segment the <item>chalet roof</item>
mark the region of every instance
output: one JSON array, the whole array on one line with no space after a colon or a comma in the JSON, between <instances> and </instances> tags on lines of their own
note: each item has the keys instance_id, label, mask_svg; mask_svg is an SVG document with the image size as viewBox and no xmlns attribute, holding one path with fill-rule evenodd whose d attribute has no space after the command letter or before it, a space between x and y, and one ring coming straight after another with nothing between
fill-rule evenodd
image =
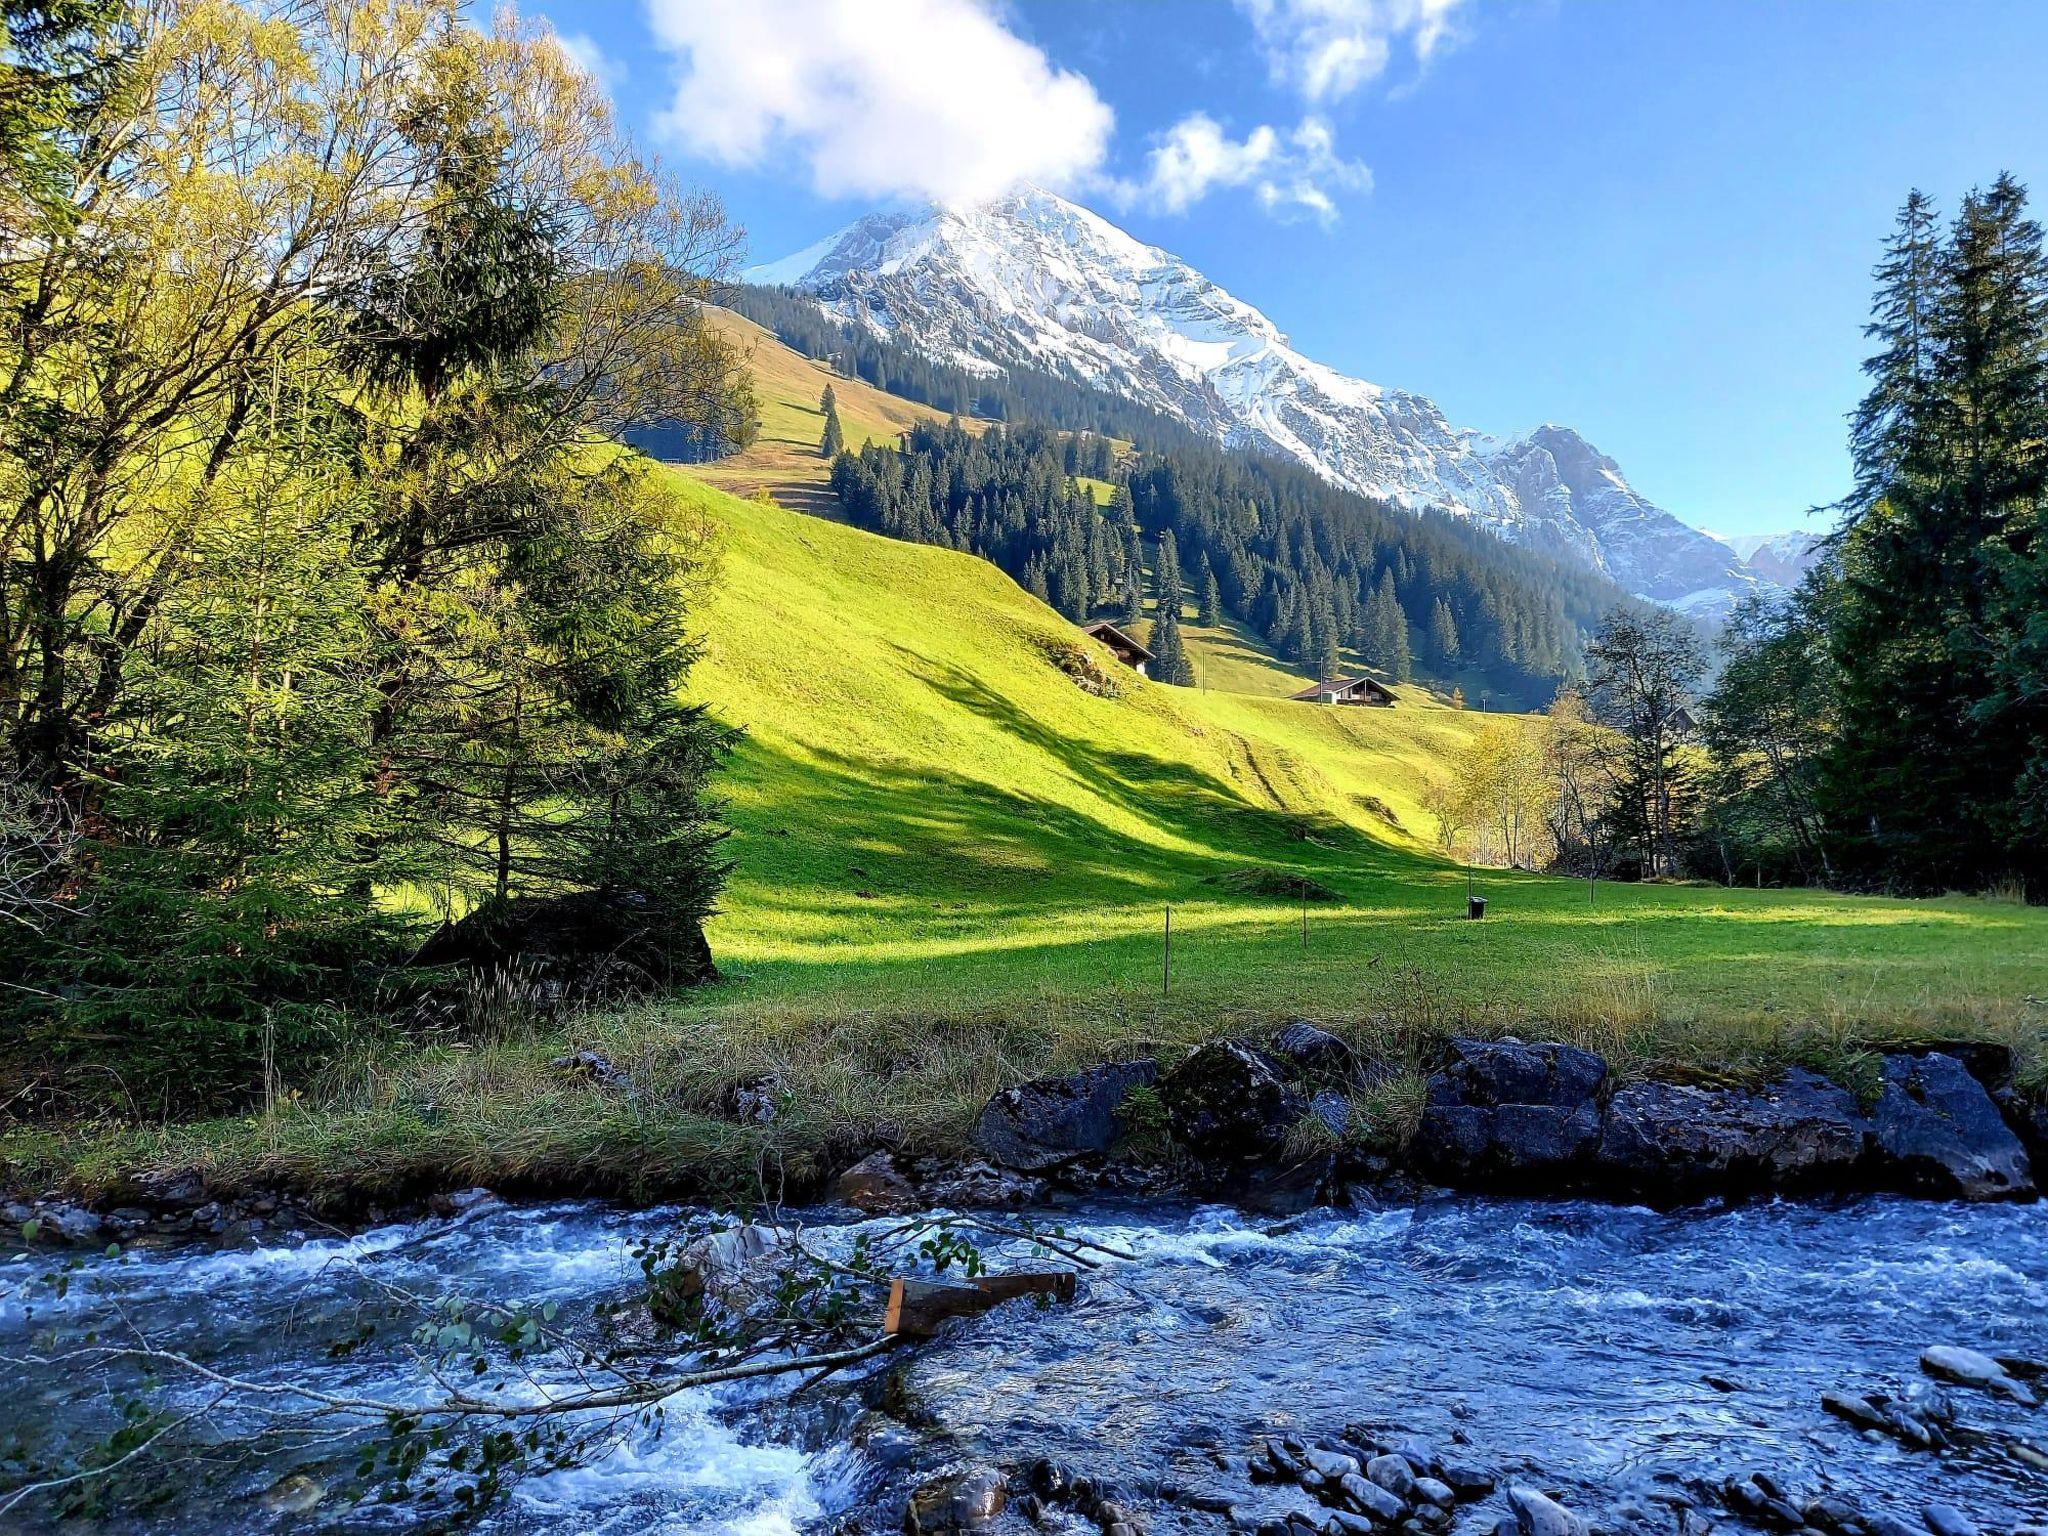
<instances>
[{"instance_id":1,"label":"chalet roof","mask_svg":"<svg viewBox=\"0 0 2048 1536\"><path fill-rule=\"evenodd\" d=\"M1153 659L1154 653L1109 621L1099 620L1081 626L1084 633L1117 647L1125 648L1146 660Z\"/></svg>"},{"instance_id":2,"label":"chalet roof","mask_svg":"<svg viewBox=\"0 0 2048 1536\"><path fill-rule=\"evenodd\" d=\"M1374 679L1362 678L1339 678L1322 681L1289 697L1295 700L1312 701L1331 694L1344 694L1362 689L1369 692L1380 694L1391 700L1397 699L1398 695Z\"/></svg>"}]
</instances>

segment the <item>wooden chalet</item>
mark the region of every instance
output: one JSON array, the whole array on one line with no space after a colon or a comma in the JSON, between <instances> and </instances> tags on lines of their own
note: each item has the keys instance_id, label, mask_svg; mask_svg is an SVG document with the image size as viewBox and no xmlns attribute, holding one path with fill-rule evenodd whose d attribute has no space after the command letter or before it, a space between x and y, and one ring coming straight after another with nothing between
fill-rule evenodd
<instances>
[{"instance_id":1,"label":"wooden chalet","mask_svg":"<svg viewBox=\"0 0 2048 1536\"><path fill-rule=\"evenodd\" d=\"M1295 700L1334 705L1390 707L1398 703L1398 695L1374 679L1361 677L1325 680L1291 696Z\"/></svg>"},{"instance_id":2,"label":"wooden chalet","mask_svg":"<svg viewBox=\"0 0 2048 1536\"><path fill-rule=\"evenodd\" d=\"M1108 621L1095 621L1082 626L1083 632L1107 646L1119 661L1130 667L1142 676L1146 675L1148 663L1153 659L1153 652Z\"/></svg>"}]
</instances>

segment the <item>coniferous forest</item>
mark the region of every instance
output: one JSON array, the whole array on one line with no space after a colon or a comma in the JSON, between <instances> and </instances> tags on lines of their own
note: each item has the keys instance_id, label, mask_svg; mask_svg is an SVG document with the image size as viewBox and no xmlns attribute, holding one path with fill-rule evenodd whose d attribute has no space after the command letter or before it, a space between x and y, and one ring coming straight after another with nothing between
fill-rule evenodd
<instances>
[{"instance_id":1,"label":"coniferous forest","mask_svg":"<svg viewBox=\"0 0 2048 1536\"><path fill-rule=\"evenodd\" d=\"M1506 704L1540 708L1581 664L1582 649L1608 611L1634 605L1603 579L1512 548L1445 515L1416 516L1333 487L1303 468L1190 441L1139 453L1112 471L1119 477L1106 507L1074 478L1112 470L1107 441L1028 426L975 434L956 426L913 429L902 452L873 445L836 461L833 482L854 523L892 536L956 548L990 560L1068 617L1138 617L1144 572L1155 569L1162 537L1175 541L1181 599L1248 624L1307 674L1329 674L1340 653L1357 655L1397 679L1470 670Z\"/></svg>"}]
</instances>

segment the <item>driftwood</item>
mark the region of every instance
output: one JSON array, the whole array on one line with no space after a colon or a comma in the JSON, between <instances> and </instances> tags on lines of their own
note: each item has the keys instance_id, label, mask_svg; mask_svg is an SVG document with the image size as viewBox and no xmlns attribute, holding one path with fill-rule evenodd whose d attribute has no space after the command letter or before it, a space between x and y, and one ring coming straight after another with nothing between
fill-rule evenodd
<instances>
[{"instance_id":1,"label":"driftwood","mask_svg":"<svg viewBox=\"0 0 2048 1536\"><path fill-rule=\"evenodd\" d=\"M959 1284L942 1284L899 1278L892 1283L884 1325L885 1335L927 1339L949 1318L979 1314L1009 1299L1028 1295L1043 1296L1062 1304L1070 1304L1075 1297L1076 1277L1072 1272L1020 1272L976 1277Z\"/></svg>"}]
</instances>

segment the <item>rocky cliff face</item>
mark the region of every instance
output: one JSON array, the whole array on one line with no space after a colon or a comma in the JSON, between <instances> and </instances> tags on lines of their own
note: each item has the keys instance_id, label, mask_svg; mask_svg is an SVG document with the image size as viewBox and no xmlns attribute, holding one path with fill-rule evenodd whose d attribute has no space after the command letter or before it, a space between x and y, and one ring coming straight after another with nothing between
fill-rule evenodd
<instances>
[{"instance_id":1,"label":"rocky cliff face","mask_svg":"<svg viewBox=\"0 0 2048 1536\"><path fill-rule=\"evenodd\" d=\"M1636 495L1614 463L1569 429L1550 425L1504 442L1452 426L1428 397L1348 377L1301 354L1267 317L1164 250L1145 245L1092 212L1044 191L1030 189L972 208L871 215L804 252L748 273L750 280L803 291L835 315L972 370L1027 364L1121 394L1233 446L1258 448L1297 459L1347 487L1417 510L1434 507L1471 519L1513 541L1581 561L1642 596L1711 614L1723 610L1760 580L1728 547Z\"/></svg>"}]
</instances>

